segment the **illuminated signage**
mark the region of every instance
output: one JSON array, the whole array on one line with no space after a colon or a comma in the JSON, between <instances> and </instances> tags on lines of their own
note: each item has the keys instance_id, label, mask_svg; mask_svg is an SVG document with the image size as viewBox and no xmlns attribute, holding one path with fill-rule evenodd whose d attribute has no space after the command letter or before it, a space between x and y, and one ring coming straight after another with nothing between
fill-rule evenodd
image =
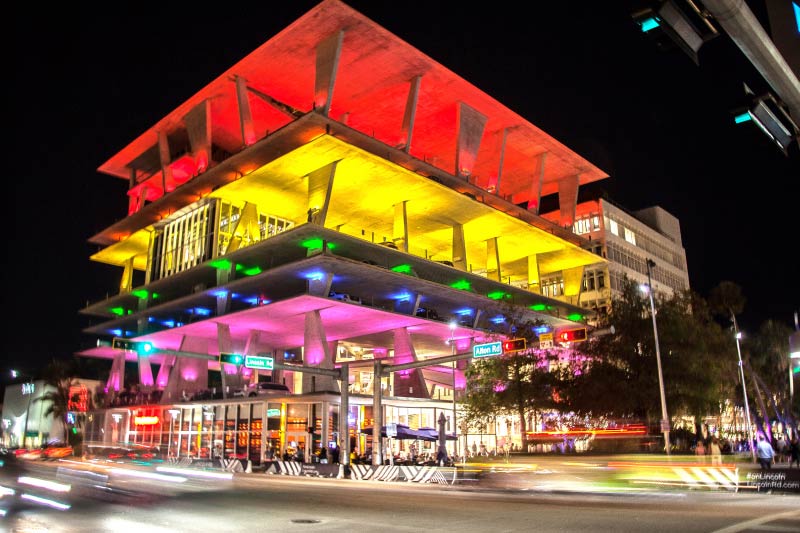
<instances>
[{"instance_id":1,"label":"illuminated signage","mask_svg":"<svg viewBox=\"0 0 800 533\"><path fill-rule=\"evenodd\" d=\"M134 425L155 425L160 422L158 416L135 416L134 419Z\"/></svg>"},{"instance_id":2,"label":"illuminated signage","mask_svg":"<svg viewBox=\"0 0 800 533\"><path fill-rule=\"evenodd\" d=\"M23 383L22 386L22 395L26 395L33 394L35 391L35 385L32 381L28 383Z\"/></svg>"},{"instance_id":3,"label":"illuminated signage","mask_svg":"<svg viewBox=\"0 0 800 533\"><path fill-rule=\"evenodd\" d=\"M502 355L503 351L502 343L498 341L490 343L477 345L473 346L473 357L478 358L482 357L486 357L498 355Z\"/></svg>"},{"instance_id":4,"label":"illuminated signage","mask_svg":"<svg viewBox=\"0 0 800 533\"><path fill-rule=\"evenodd\" d=\"M255 369L259 369L272 370L274 365L274 361L272 357L255 356L249 355L245 355L245 367Z\"/></svg>"}]
</instances>

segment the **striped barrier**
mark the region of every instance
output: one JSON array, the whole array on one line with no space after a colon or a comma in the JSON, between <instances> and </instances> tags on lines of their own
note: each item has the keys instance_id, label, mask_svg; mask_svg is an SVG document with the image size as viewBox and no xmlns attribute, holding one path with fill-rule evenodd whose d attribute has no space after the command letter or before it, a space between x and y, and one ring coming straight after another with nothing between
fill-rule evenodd
<instances>
[{"instance_id":1,"label":"striped barrier","mask_svg":"<svg viewBox=\"0 0 800 533\"><path fill-rule=\"evenodd\" d=\"M734 464L708 465L708 464L684 462L677 463L660 461L655 462L647 461L639 462L609 462L608 466L615 470L615 477L621 480L638 485L651 485L665 487L685 488L692 489L723 490L738 492L740 486L739 481L739 468Z\"/></svg>"},{"instance_id":2,"label":"striped barrier","mask_svg":"<svg viewBox=\"0 0 800 533\"><path fill-rule=\"evenodd\" d=\"M455 482L456 474L456 468L442 468L426 466L402 466L382 465L378 466L366 465L351 465L351 479L358 480L387 481L401 481L423 483L434 483L438 484L449 485ZM453 481L448 481L446 474L453 477Z\"/></svg>"},{"instance_id":3,"label":"striped barrier","mask_svg":"<svg viewBox=\"0 0 800 533\"><path fill-rule=\"evenodd\" d=\"M696 467L674 467L673 470L678 477L690 488L705 488L715 490L721 489L730 491L737 492L739 488L738 468L718 466L717 467L700 466Z\"/></svg>"},{"instance_id":4,"label":"striped barrier","mask_svg":"<svg viewBox=\"0 0 800 533\"><path fill-rule=\"evenodd\" d=\"M301 462L277 460L272 462L266 470L266 473L271 474L294 476L319 477L337 477L339 473L339 464L302 463Z\"/></svg>"},{"instance_id":5,"label":"striped barrier","mask_svg":"<svg viewBox=\"0 0 800 533\"><path fill-rule=\"evenodd\" d=\"M245 470L242 464L242 460L235 458L229 458L225 459L221 459L221 463L223 470L230 472L244 472Z\"/></svg>"}]
</instances>

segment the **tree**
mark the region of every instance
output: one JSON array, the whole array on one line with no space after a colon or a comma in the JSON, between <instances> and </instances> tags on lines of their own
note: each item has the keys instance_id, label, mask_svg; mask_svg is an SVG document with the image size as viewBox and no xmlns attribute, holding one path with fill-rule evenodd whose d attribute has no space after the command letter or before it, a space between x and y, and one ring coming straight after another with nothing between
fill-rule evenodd
<instances>
[{"instance_id":1,"label":"tree","mask_svg":"<svg viewBox=\"0 0 800 533\"><path fill-rule=\"evenodd\" d=\"M551 371L556 356L552 353L529 348L524 350L472 361L466 372L468 383L463 402L467 424L477 428L486 428L498 414L516 415L520 422L522 448L527 450L527 413L556 407L560 402L556 399L559 381L558 374ZM509 305L503 314L505 318L502 329L505 335L525 339L529 347L539 342L534 328L542 326L542 322L522 319L517 311Z\"/></svg>"},{"instance_id":2,"label":"tree","mask_svg":"<svg viewBox=\"0 0 800 533\"><path fill-rule=\"evenodd\" d=\"M654 336L649 300L632 280L624 279L620 296L613 301L608 320L614 324L614 333L593 339L581 347L586 357L582 370L573 380L569 389L568 404L577 411L595 417L629 418L645 421L650 425L662 417ZM728 362L723 332L715 322L702 298L689 290L666 298L657 296L656 311L667 412L671 417L688 415L696 418L719 410L720 402L730 389L732 383L728 378L733 367Z\"/></svg>"},{"instance_id":3,"label":"tree","mask_svg":"<svg viewBox=\"0 0 800 533\"><path fill-rule=\"evenodd\" d=\"M64 429L63 442L69 444L69 430L68 426L65 422L69 408L70 400L77 400L70 397L71 386L78 385L72 376L72 366L68 363L59 359L52 359L44 371L45 383L52 388L34 401L44 402L47 406L42 414L45 416L52 416L54 420L60 420Z\"/></svg>"}]
</instances>

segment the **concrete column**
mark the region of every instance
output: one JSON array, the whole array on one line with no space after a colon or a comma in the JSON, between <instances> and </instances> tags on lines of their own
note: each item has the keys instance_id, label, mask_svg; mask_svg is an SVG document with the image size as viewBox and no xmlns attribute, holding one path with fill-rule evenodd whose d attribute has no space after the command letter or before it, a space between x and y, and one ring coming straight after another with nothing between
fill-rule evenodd
<instances>
[{"instance_id":1,"label":"concrete column","mask_svg":"<svg viewBox=\"0 0 800 533\"><path fill-rule=\"evenodd\" d=\"M538 261L538 255L532 255L527 257L528 269L528 290L540 294L540 277Z\"/></svg>"},{"instance_id":2,"label":"concrete column","mask_svg":"<svg viewBox=\"0 0 800 533\"><path fill-rule=\"evenodd\" d=\"M373 421L372 444L372 465L377 466L382 465L382 458L383 452L382 448L381 429L383 424L381 380L382 363L379 359L375 359L373 363Z\"/></svg>"},{"instance_id":3,"label":"concrete column","mask_svg":"<svg viewBox=\"0 0 800 533\"><path fill-rule=\"evenodd\" d=\"M344 467L340 471L340 477L344 477L344 471L349 465L350 444L348 415L349 413L349 363L342 363L340 370L341 374L341 379L340 383L341 391L341 396L339 418L340 464Z\"/></svg>"},{"instance_id":4,"label":"concrete column","mask_svg":"<svg viewBox=\"0 0 800 533\"><path fill-rule=\"evenodd\" d=\"M498 239L495 237L486 241L487 248L486 271L486 278L501 282L501 277L499 253Z\"/></svg>"},{"instance_id":5,"label":"concrete column","mask_svg":"<svg viewBox=\"0 0 800 533\"><path fill-rule=\"evenodd\" d=\"M393 242L399 247L397 248L407 253L408 253L408 229L407 210L406 208L407 200L394 205L393 230Z\"/></svg>"}]
</instances>

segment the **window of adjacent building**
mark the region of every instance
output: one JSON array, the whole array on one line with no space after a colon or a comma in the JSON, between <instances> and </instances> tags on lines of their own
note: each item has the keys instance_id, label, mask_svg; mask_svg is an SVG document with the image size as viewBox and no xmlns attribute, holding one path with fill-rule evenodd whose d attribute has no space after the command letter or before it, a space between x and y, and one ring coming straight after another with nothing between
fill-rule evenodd
<instances>
[{"instance_id":1,"label":"window of adjacent building","mask_svg":"<svg viewBox=\"0 0 800 533\"><path fill-rule=\"evenodd\" d=\"M636 245L636 236L634 232L630 229L628 228L623 228L624 232L624 237L626 241L634 245Z\"/></svg>"},{"instance_id":2,"label":"window of adjacent building","mask_svg":"<svg viewBox=\"0 0 800 533\"><path fill-rule=\"evenodd\" d=\"M556 297L562 295L564 291L564 284L563 279L557 278L549 278L551 279L542 280L541 285L541 294L548 297Z\"/></svg>"},{"instance_id":3,"label":"window of adjacent building","mask_svg":"<svg viewBox=\"0 0 800 533\"><path fill-rule=\"evenodd\" d=\"M609 220L609 228L610 232L614 235L619 236L619 230L617 222L614 220Z\"/></svg>"}]
</instances>

